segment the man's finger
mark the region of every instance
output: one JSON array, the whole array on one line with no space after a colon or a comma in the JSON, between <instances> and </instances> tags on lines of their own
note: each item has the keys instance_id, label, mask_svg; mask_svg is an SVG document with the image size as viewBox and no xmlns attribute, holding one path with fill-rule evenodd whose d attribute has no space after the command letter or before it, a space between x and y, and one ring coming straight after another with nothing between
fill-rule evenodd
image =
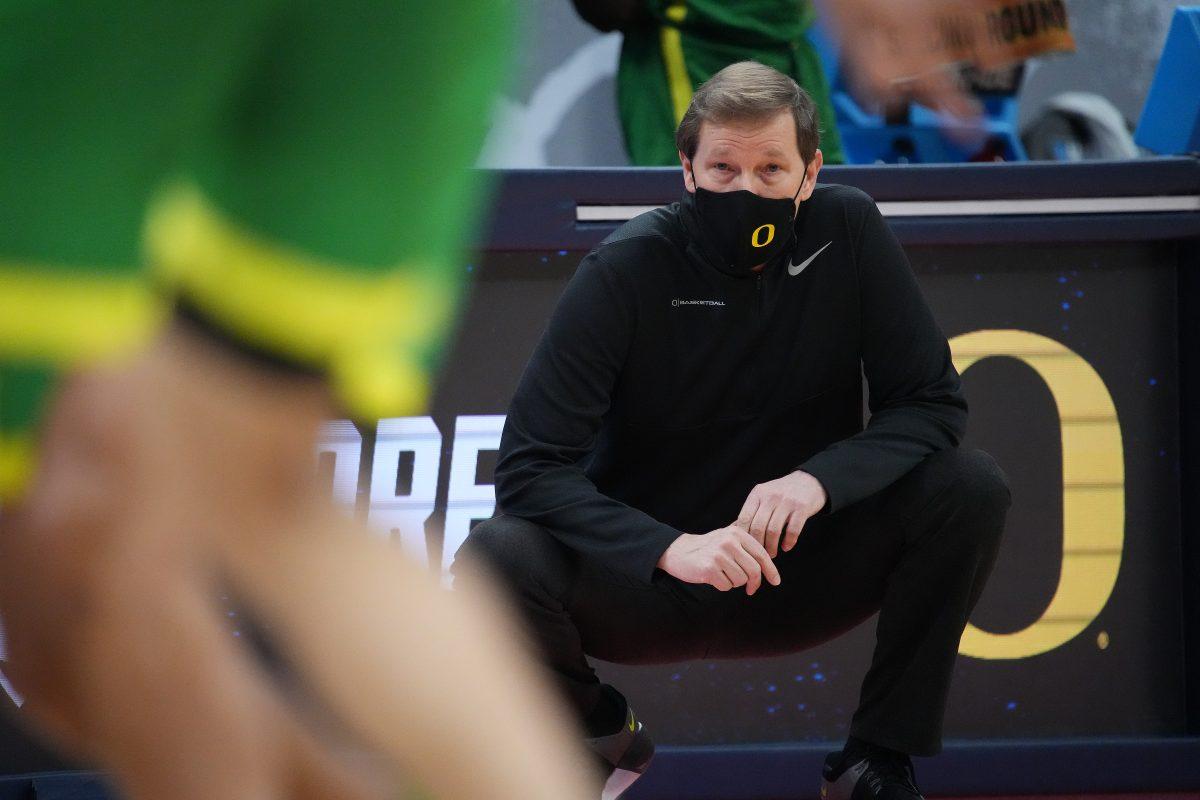
<instances>
[{"instance_id":1,"label":"man's finger","mask_svg":"<svg viewBox=\"0 0 1200 800\"><path fill-rule=\"evenodd\" d=\"M746 575L748 579L746 585L747 595L752 596L762 584L762 568L758 561L743 548L739 546L733 553L733 558Z\"/></svg>"},{"instance_id":2,"label":"man's finger","mask_svg":"<svg viewBox=\"0 0 1200 800\"><path fill-rule=\"evenodd\" d=\"M748 496L741 509L735 522L735 524L748 531L751 523L759 505L759 501L753 490Z\"/></svg>"},{"instance_id":3,"label":"man's finger","mask_svg":"<svg viewBox=\"0 0 1200 800\"><path fill-rule=\"evenodd\" d=\"M783 541L782 548L784 552L790 551L795 545L808 518L803 513L793 513L789 519Z\"/></svg>"},{"instance_id":4,"label":"man's finger","mask_svg":"<svg viewBox=\"0 0 1200 800\"><path fill-rule=\"evenodd\" d=\"M776 506L767 524L763 544L770 557L774 558L778 555L780 541L784 528L791 513L791 508L781 503Z\"/></svg>"},{"instance_id":5,"label":"man's finger","mask_svg":"<svg viewBox=\"0 0 1200 800\"><path fill-rule=\"evenodd\" d=\"M719 562L715 562L710 569L708 578L706 582L723 592L728 591L733 588L733 584Z\"/></svg>"},{"instance_id":6,"label":"man's finger","mask_svg":"<svg viewBox=\"0 0 1200 800\"><path fill-rule=\"evenodd\" d=\"M762 575L773 585L780 585L781 577L776 566L762 545L750 535L743 532L739 532L738 540L746 551L757 561L762 570Z\"/></svg>"},{"instance_id":7,"label":"man's finger","mask_svg":"<svg viewBox=\"0 0 1200 800\"><path fill-rule=\"evenodd\" d=\"M748 575L736 561L732 556L723 556L717 561L718 565L724 574L729 580L734 588L748 584L749 579Z\"/></svg>"},{"instance_id":8,"label":"man's finger","mask_svg":"<svg viewBox=\"0 0 1200 800\"><path fill-rule=\"evenodd\" d=\"M763 501L759 505L750 524L748 531L758 542L765 544L765 540L767 524L774 509L774 503Z\"/></svg>"}]
</instances>

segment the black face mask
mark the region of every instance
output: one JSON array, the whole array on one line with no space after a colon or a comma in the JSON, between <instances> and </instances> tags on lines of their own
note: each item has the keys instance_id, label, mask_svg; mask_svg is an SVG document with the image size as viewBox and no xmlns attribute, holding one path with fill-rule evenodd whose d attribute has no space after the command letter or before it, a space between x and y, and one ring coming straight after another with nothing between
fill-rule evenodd
<instances>
[{"instance_id":1,"label":"black face mask","mask_svg":"<svg viewBox=\"0 0 1200 800\"><path fill-rule=\"evenodd\" d=\"M795 203L800 187L792 198L767 198L747 190L716 192L697 187L694 195L696 209L704 228L705 237L725 264L737 270L747 270L769 261L785 249L792 240Z\"/></svg>"}]
</instances>

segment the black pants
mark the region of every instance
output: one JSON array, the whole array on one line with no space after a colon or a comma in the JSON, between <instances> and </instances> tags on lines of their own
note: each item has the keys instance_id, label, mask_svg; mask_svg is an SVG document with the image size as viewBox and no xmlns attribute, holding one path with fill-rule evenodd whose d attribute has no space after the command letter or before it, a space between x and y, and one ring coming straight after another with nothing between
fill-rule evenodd
<instances>
[{"instance_id":1,"label":"black pants","mask_svg":"<svg viewBox=\"0 0 1200 800\"><path fill-rule=\"evenodd\" d=\"M706 585L686 584L658 570L650 583L617 573L564 547L550 532L527 521L502 515L475 526L454 565L479 559L511 590L545 662L560 679L569 701L584 719L599 701L602 687L585 656L631 665L692 659L764 656L797 652L838 636L879 611L875 648L849 732L863 740L919 756L940 752L942 719L960 637L995 561L1010 497L1005 477L992 458L982 451L947 450L935 453L885 490L846 509L809 520L794 548L775 559L783 582L775 588L765 582L752 598L739 588L725 593Z\"/></svg>"}]
</instances>

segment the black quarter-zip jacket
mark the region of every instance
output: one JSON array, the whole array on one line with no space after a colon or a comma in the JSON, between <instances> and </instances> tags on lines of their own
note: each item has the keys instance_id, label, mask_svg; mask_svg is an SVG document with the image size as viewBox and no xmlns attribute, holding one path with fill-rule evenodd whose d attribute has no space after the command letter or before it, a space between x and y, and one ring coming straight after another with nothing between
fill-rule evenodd
<instances>
[{"instance_id":1,"label":"black quarter-zip jacket","mask_svg":"<svg viewBox=\"0 0 1200 800\"><path fill-rule=\"evenodd\" d=\"M499 510L542 525L571 549L648 582L662 553L682 533L704 533L733 523L752 487L800 469L818 478L829 496L824 514L844 508L892 484L930 453L959 444L968 413L947 343L919 290L906 256L872 200L857 188L820 184L797 213L794 244L757 273L723 264L709 247L692 196L629 221L581 260L522 376L504 427L495 479ZM863 374L869 387L870 421L862 428Z\"/></svg>"}]
</instances>

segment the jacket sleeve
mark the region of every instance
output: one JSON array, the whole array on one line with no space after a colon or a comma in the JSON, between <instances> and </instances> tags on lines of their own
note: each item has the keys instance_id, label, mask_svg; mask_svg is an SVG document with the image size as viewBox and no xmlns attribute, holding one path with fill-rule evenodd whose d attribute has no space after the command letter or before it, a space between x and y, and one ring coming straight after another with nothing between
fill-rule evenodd
<instances>
[{"instance_id":1,"label":"jacket sleeve","mask_svg":"<svg viewBox=\"0 0 1200 800\"><path fill-rule=\"evenodd\" d=\"M593 448L632 341L636 320L632 295L623 289L618 274L595 253L585 258L560 299L548 327L528 363L511 404L502 435L495 480L498 505L503 512L540 524L572 550L589 555L628 575L649 582L659 557L681 533L640 511L602 494L586 475L582 463Z\"/></svg>"},{"instance_id":2,"label":"jacket sleeve","mask_svg":"<svg viewBox=\"0 0 1200 800\"><path fill-rule=\"evenodd\" d=\"M874 203L864 196L853 249L859 285L862 340L862 361L869 388L870 419L865 430L818 453L798 467L820 480L828 495L827 512L834 512L869 496L892 484L932 452L957 446L966 431L967 406L947 342L924 299L903 250Z\"/></svg>"}]
</instances>

